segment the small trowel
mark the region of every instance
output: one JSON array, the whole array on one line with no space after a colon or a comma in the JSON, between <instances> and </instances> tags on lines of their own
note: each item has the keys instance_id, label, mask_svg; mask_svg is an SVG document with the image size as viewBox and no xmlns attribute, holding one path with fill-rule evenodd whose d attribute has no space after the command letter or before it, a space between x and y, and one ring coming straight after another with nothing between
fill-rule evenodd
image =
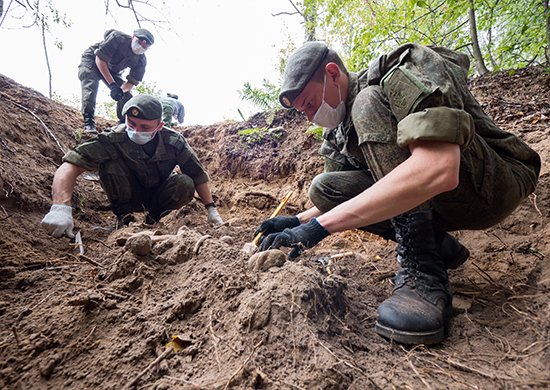
<instances>
[{"instance_id":1,"label":"small trowel","mask_svg":"<svg viewBox=\"0 0 550 390\"><path fill-rule=\"evenodd\" d=\"M258 249L258 245L260 240L264 233L265 232L259 232L255 237L251 243L247 243L243 246L242 251L246 253L249 256L253 255ZM278 206L274 211L270 217L270 218L274 218L279 214L286 204L290 198L294 191L289 191L283 198Z\"/></svg>"},{"instance_id":2,"label":"small trowel","mask_svg":"<svg viewBox=\"0 0 550 390\"><path fill-rule=\"evenodd\" d=\"M74 236L74 245L75 249L74 250L75 254L85 255L84 254L85 252L83 243L80 230Z\"/></svg>"}]
</instances>

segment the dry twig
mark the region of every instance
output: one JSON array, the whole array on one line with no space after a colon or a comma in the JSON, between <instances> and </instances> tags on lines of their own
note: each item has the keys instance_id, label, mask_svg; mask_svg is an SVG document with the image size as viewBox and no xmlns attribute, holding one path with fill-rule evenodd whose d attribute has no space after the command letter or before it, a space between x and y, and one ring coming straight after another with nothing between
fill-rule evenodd
<instances>
[{"instance_id":1,"label":"dry twig","mask_svg":"<svg viewBox=\"0 0 550 390\"><path fill-rule=\"evenodd\" d=\"M542 218L543 216L540 210L537 205L537 195L534 193L533 193L528 196L528 197L531 201L533 204L535 209Z\"/></svg>"},{"instance_id":2,"label":"dry twig","mask_svg":"<svg viewBox=\"0 0 550 390\"><path fill-rule=\"evenodd\" d=\"M90 258L85 255L81 254L76 255L72 254L68 254L71 256L77 259L81 259L91 264L100 268L105 268L105 266L98 262Z\"/></svg>"},{"instance_id":3,"label":"dry twig","mask_svg":"<svg viewBox=\"0 0 550 390\"><path fill-rule=\"evenodd\" d=\"M252 357L256 350L263 342L263 340L260 340L253 348L253 349L249 355L245 360L240 366L229 379L223 389L225 390L228 389L234 377L245 367L248 362Z\"/></svg>"},{"instance_id":4,"label":"dry twig","mask_svg":"<svg viewBox=\"0 0 550 390\"><path fill-rule=\"evenodd\" d=\"M133 387L143 375L144 375L153 367L157 364L159 363L171 354L174 352L173 348L168 348L152 362L143 370L136 376L135 375L134 379L125 386L125 389L129 389Z\"/></svg>"},{"instance_id":5,"label":"dry twig","mask_svg":"<svg viewBox=\"0 0 550 390\"><path fill-rule=\"evenodd\" d=\"M431 390L432 388L420 374L410 359L407 356L407 361L409 365L422 382L426 388Z\"/></svg>"}]
</instances>

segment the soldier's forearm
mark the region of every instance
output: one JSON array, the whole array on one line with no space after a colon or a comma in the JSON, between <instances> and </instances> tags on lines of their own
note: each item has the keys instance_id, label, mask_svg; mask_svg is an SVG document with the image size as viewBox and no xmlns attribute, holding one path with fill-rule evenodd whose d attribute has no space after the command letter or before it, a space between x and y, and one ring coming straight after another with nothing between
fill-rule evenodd
<instances>
[{"instance_id":1,"label":"soldier's forearm","mask_svg":"<svg viewBox=\"0 0 550 390\"><path fill-rule=\"evenodd\" d=\"M77 177L86 170L84 169L72 164L64 162L57 170L54 177L52 187L52 200L53 204L60 204L71 205L71 200Z\"/></svg>"}]
</instances>

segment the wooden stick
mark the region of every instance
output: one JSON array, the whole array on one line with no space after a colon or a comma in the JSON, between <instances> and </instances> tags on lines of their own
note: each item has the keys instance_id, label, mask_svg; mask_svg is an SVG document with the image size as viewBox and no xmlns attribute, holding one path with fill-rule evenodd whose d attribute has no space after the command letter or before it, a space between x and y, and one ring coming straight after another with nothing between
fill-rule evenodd
<instances>
[{"instance_id":1,"label":"wooden stick","mask_svg":"<svg viewBox=\"0 0 550 390\"><path fill-rule=\"evenodd\" d=\"M279 205L274 211L270 217L270 219L276 217L284 207L290 198L293 192L294 191L289 191L281 201ZM260 240L264 233L265 232L259 232L256 236L252 242L253 245L257 247Z\"/></svg>"}]
</instances>

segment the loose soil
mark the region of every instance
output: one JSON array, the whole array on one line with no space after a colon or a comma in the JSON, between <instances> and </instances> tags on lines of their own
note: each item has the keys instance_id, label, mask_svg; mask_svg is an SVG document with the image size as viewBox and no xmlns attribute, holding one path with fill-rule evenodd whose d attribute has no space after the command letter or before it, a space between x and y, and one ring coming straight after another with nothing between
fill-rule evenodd
<instances>
[{"instance_id":1,"label":"loose soil","mask_svg":"<svg viewBox=\"0 0 550 390\"><path fill-rule=\"evenodd\" d=\"M274 115L259 114L244 122L224 122L209 126L178 127L209 171L217 204L226 223L218 228L207 225L205 208L196 200L167 216L156 226L145 225L141 214L131 226L118 229L99 182L79 178L73 198L76 229L81 231L86 254L82 257L68 238L52 239L39 227L41 219L49 209L52 178L64 152L79 141L80 113L0 75L0 389L114 389L131 388L164 389L304 389L427 388L478 389L546 388L550 386L550 184L549 159L550 75L535 66L510 73L498 73L470 80L475 97L502 128L519 136L541 154L543 167L538 188L509 218L489 230L453 232L471 250L471 259L449 275L454 295L451 335L439 346L404 347L384 340L373 332L377 306L392 292L389 279L397 268L394 244L357 230L333 235L302 255L297 262L288 261L267 269L250 267L241 247L251 240L259 222L268 217L288 190L295 191L283 213L292 214L310 206L306 194L312 178L323 169L318 153L319 141L306 133L308 123L296 112L282 110ZM248 144L237 134L238 130L263 126L283 128L258 144ZM99 118L100 129L113 124ZM165 345L175 336L178 348Z\"/></svg>"}]
</instances>

